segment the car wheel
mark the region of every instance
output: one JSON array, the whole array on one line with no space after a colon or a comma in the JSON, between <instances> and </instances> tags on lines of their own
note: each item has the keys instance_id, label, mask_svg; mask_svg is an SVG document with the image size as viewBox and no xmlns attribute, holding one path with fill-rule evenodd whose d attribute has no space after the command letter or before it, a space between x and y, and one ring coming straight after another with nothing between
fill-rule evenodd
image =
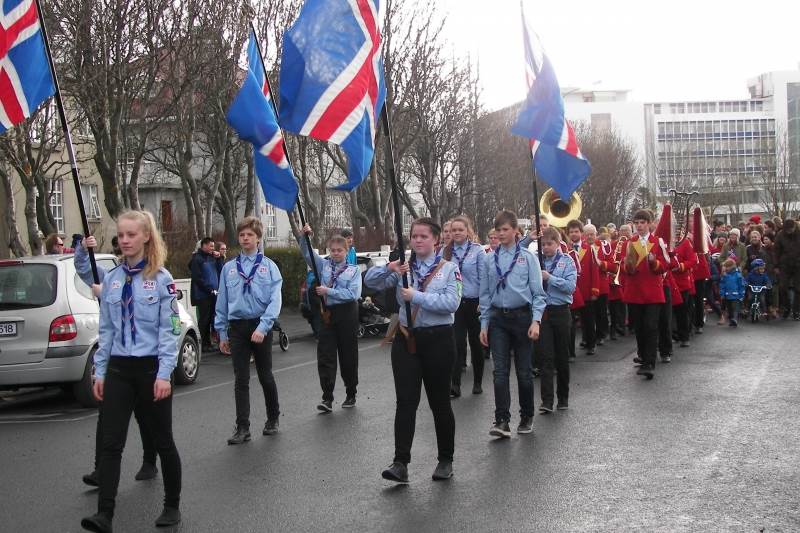
<instances>
[{"instance_id":1,"label":"car wheel","mask_svg":"<svg viewBox=\"0 0 800 533\"><path fill-rule=\"evenodd\" d=\"M93 358L97 348L93 348L90 352L87 359L82 379L72 385L72 394L80 405L84 407L97 407L98 403L94 397L92 391L94 379L94 367Z\"/></svg>"},{"instance_id":2,"label":"car wheel","mask_svg":"<svg viewBox=\"0 0 800 533\"><path fill-rule=\"evenodd\" d=\"M174 373L175 383L182 385L189 385L196 381L199 369L200 359L200 353L197 341L191 335L186 335L183 339L178 354L178 361Z\"/></svg>"},{"instance_id":3,"label":"car wheel","mask_svg":"<svg viewBox=\"0 0 800 533\"><path fill-rule=\"evenodd\" d=\"M279 345L282 351L287 351L290 343L288 335L284 332L281 331L279 334Z\"/></svg>"}]
</instances>

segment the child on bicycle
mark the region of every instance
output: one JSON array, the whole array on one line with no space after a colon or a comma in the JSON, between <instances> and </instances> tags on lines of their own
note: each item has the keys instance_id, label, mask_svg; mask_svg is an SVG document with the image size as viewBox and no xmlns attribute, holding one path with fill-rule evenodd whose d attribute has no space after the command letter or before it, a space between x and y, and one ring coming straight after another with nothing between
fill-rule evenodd
<instances>
[{"instance_id":1,"label":"child on bicycle","mask_svg":"<svg viewBox=\"0 0 800 533\"><path fill-rule=\"evenodd\" d=\"M766 272L766 262L759 258L752 261L750 265L750 269L745 280L747 285L747 300L748 304L752 304L752 298L757 295L761 309L761 316L765 318L768 316L767 309L767 296L772 287L772 283L769 276ZM751 287L764 287L761 291L756 294Z\"/></svg>"}]
</instances>

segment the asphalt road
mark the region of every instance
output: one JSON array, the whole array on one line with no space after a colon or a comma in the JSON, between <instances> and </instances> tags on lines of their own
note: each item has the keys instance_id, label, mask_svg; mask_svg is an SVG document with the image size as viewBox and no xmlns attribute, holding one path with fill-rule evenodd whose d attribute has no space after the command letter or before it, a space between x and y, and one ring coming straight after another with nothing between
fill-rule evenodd
<instances>
[{"instance_id":1,"label":"asphalt road","mask_svg":"<svg viewBox=\"0 0 800 533\"><path fill-rule=\"evenodd\" d=\"M183 464L182 522L176 532L356 531L800 531L800 356L800 323L780 322L729 328L712 326L687 349L677 348L672 364L657 366L655 380L646 382L634 374L631 337L605 345L593 358L580 355L572 367L571 410L534 418L534 433L496 442L487 435L494 411L490 375L485 376L483 396L467 395L453 402L456 419L455 477L448 482L431 482L436 453L432 419L424 399L419 412L408 486L394 486L379 476L392 457L394 396L388 353L374 338L361 341L359 406L349 411L338 407L344 396L339 382L334 413L320 416L315 409L319 396L313 341L295 342L287 353L275 352L275 365L282 412L280 433L236 447L225 445L233 427L232 371L228 360L216 355L205 359L197 385L177 389L174 405L175 433ZM92 462L96 413L67 403L57 394L46 391L0 402L0 469L3 487L0 502L0 531L78 532L80 518L95 511L96 494L80 483ZM121 532L153 531L163 494L161 480L134 482L141 455L137 426L132 424L124 459L114 530ZM256 378L252 379L253 429L260 429L265 411Z\"/></svg>"}]
</instances>

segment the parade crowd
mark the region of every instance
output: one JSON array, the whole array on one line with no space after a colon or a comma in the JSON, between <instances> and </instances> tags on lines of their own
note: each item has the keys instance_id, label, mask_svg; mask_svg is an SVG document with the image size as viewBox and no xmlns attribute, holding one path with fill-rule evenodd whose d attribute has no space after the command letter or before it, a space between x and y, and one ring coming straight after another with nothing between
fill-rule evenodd
<instances>
[{"instance_id":1,"label":"parade crowd","mask_svg":"<svg viewBox=\"0 0 800 533\"><path fill-rule=\"evenodd\" d=\"M657 361L670 363L674 344L685 347L705 328L707 308L723 323L737 328L741 313L757 299L760 319L800 318L800 239L794 219L762 221L756 216L734 228L717 223L674 230L648 210L638 210L627 225L599 227L571 219L563 229L552 226L546 215L525 236L513 211L499 211L484 245L466 215L457 216L441 226L430 217L414 220L407 238L411 253L407 260L395 259L362 273L356 264L351 232L338 232L327 240L328 257L322 258L308 244L313 229L306 225L296 236L305 259L321 279L309 289L318 298L320 321L317 348L321 414L332 413L338 372L346 389L341 408L355 408L358 394L358 303L364 287L393 292L398 310L384 341L391 344L391 363L396 395L394 426L395 454L382 477L407 484L416 417L423 385L434 420L438 452L433 481L452 478L456 423L450 402L461 395L461 382L469 351L472 369L472 394L482 394L486 360L493 362L494 419L488 434L501 440L512 436L511 365L516 371L519 416L516 432L523 435L533 433L534 373L540 376L539 414L569 409L570 360L576 358L576 343L590 357L606 343L632 333L636 337L638 375L653 380ZM122 265L101 275L94 289L100 301L99 347L95 355L94 395L101 404L97 428L95 470L83 480L99 487L98 512L81 520L85 530L111 532L122 456L131 414L138 421L145 455L137 480L157 475L156 456L160 457L165 489L164 507L155 525L170 526L180 523L181 461L172 435L172 372L176 363L180 323L175 284L164 266L167 251L150 213L130 210L117 219L117 238ZM205 238L191 265L193 275L192 300L197 306L205 343L215 331L220 351L231 356L234 375L235 429L227 444L240 445L250 440L250 366L254 363L264 397L267 417L261 434L268 436L279 432L279 391L272 370L272 329L281 312L281 270L260 250L264 230L258 218L246 217L236 226L241 253L228 260ZM75 247L75 267L86 283L93 283L87 248L97 244L90 236Z\"/></svg>"}]
</instances>

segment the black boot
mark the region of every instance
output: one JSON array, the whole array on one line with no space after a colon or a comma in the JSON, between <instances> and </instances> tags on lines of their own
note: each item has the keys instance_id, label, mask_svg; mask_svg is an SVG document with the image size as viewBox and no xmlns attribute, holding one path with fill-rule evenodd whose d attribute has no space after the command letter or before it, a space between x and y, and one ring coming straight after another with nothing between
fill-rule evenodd
<instances>
[{"instance_id":1,"label":"black boot","mask_svg":"<svg viewBox=\"0 0 800 533\"><path fill-rule=\"evenodd\" d=\"M112 519L110 515L99 512L91 516L81 519L81 526L86 530L98 533L110 533L113 531L112 524Z\"/></svg>"},{"instance_id":2,"label":"black boot","mask_svg":"<svg viewBox=\"0 0 800 533\"><path fill-rule=\"evenodd\" d=\"M84 475L82 479L85 484L94 487L99 487L99 480L97 470L93 470L90 474Z\"/></svg>"},{"instance_id":3,"label":"black boot","mask_svg":"<svg viewBox=\"0 0 800 533\"><path fill-rule=\"evenodd\" d=\"M407 466L403 463L395 461L395 462L382 472L382 478L400 483L408 483L408 473Z\"/></svg>"},{"instance_id":4,"label":"black boot","mask_svg":"<svg viewBox=\"0 0 800 533\"><path fill-rule=\"evenodd\" d=\"M450 479L453 475L453 469L451 461L440 461L437 465L432 475L432 479L435 481L438 481Z\"/></svg>"},{"instance_id":5,"label":"black boot","mask_svg":"<svg viewBox=\"0 0 800 533\"><path fill-rule=\"evenodd\" d=\"M157 467L153 464L148 462L143 462L142 466L135 476L135 480L139 481L146 480L154 479L157 475L158 471Z\"/></svg>"},{"instance_id":6,"label":"black boot","mask_svg":"<svg viewBox=\"0 0 800 533\"><path fill-rule=\"evenodd\" d=\"M251 435L248 427L237 427L236 431L231 438L227 441L229 445L236 445L241 444L250 440L251 439Z\"/></svg>"},{"instance_id":7,"label":"black boot","mask_svg":"<svg viewBox=\"0 0 800 533\"><path fill-rule=\"evenodd\" d=\"M161 515L156 519L155 524L158 527L166 527L176 525L181 521L181 514L179 510L175 508L165 506L162 511Z\"/></svg>"}]
</instances>

